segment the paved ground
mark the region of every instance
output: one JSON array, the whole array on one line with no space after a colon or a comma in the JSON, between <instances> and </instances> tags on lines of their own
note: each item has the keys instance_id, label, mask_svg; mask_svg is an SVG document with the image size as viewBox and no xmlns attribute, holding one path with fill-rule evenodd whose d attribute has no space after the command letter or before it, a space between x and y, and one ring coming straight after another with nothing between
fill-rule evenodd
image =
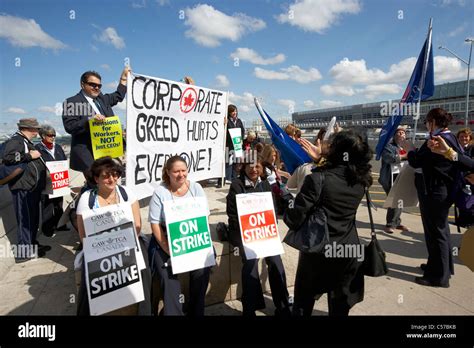
<instances>
[{"instance_id":1,"label":"paved ground","mask_svg":"<svg viewBox=\"0 0 474 348\"><path fill-rule=\"evenodd\" d=\"M386 276L375 278L366 277L365 300L353 307L351 315L474 315L474 274L455 257L455 275L451 280L451 287L447 289L424 287L414 283L414 277L422 274L418 266L426 260L427 255L419 215L403 213L403 223L410 228L410 232L388 235L380 232L384 225L386 210L380 207L374 214L379 241L387 254L387 260L390 271ZM39 241L43 244L49 244L53 247L47 257L12 266L0 281L0 315L74 315L76 290L73 268L74 250L78 243L78 238L75 233L66 231L49 238L41 236ZM241 315L241 301L229 301L207 307L206 315ZM366 205L362 202L357 215L357 224L360 237L365 243L370 240L370 229ZM221 201L223 191L208 186L205 190L210 201ZM314 315L327 315L326 300L324 296L315 306ZM272 315L274 310L271 296L266 296L267 308L258 315ZM458 233L451 227L453 246L460 246L462 235ZM211 213L218 215L225 221L225 203L217 203L219 208ZM383 201L382 189L378 184L371 188L374 199L377 195ZM294 293L291 287L288 292Z\"/></svg>"}]
</instances>

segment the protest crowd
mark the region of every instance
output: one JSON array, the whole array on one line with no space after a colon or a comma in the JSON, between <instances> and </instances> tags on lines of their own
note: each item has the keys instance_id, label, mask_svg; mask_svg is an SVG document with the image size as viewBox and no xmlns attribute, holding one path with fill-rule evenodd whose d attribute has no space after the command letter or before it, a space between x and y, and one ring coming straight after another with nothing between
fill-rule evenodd
<instances>
[{"instance_id":1,"label":"protest crowd","mask_svg":"<svg viewBox=\"0 0 474 348\"><path fill-rule=\"evenodd\" d=\"M44 256L52 247L37 242L38 230L46 236L71 228L81 241L74 265L81 273L77 307L77 315L105 315L128 306L134 306L136 315L176 315L203 316L211 269L216 266L216 256L209 230L209 207L203 187L211 179L217 179L217 187L227 189L225 221L218 226L219 237L238 249L242 264L241 273L243 316L253 316L265 306L258 266L259 259L265 260L276 317L310 316L316 301L324 294L328 295L329 315L347 316L353 306L364 299L364 276L386 274L385 259L361 259L354 254L332 257L327 246L363 248L356 229L356 212L365 196L370 201L368 190L372 183L371 161L374 155L363 129L340 128L337 123L321 131L313 142L306 139L295 125L288 125L272 143L264 143L254 131L247 132L238 114L238 106L224 103L219 92L197 88L192 102L186 91L195 89L194 81L188 77L167 87L170 95L162 95L164 82L135 75L126 67L115 92L103 95L101 77L96 71L87 71L80 78L80 92L64 101L62 118L65 131L72 136L69 163L61 147L55 143L55 129L32 118L19 119L17 132L2 147L2 184L8 183L12 196L18 227L17 242L26 252L17 256L17 263ZM451 114L440 108L434 108L421 118L430 135L419 148L407 139L404 127L398 126L381 154L380 183L388 196L407 166L414 170L412 184L417 193L428 257L421 267L424 275L413 280L420 285L447 288L454 273L448 218L449 209L455 202L459 210L458 223L465 228L474 223L472 204L465 210L467 190L472 192L474 181L474 144L472 131L466 127L454 135L449 129ZM282 242L276 228L277 219L283 219L290 230L283 242L299 250L293 302L289 297L285 269L281 258ZM67 210L71 226L60 225L67 180L68 167L84 174L85 183ZM112 108L127 96L144 120L142 128L130 129L134 115L127 114L127 138L123 138L119 121ZM387 208L384 233L410 230L402 222L402 207ZM174 107L183 114L200 112L209 115L209 121L173 120L167 117ZM154 306L152 283L158 281L164 306L159 314ZM189 295L184 304L181 298L183 291L177 274L189 273ZM158 93L154 108L164 114L145 112L152 85ZM156 144L150 153L145 142L136 137L142 130L148 140L173 145L173 150ZM139 201L150 196L148 221L141 221ZM210 144L199 150L197 143L189 140L197 131ZM151 236L140 232L146 223L151 225ZM127 162L123 164L123 144L127 143ZM42 140L35 146L32 140L39 134Z\"/></svg>"}]
</instances>

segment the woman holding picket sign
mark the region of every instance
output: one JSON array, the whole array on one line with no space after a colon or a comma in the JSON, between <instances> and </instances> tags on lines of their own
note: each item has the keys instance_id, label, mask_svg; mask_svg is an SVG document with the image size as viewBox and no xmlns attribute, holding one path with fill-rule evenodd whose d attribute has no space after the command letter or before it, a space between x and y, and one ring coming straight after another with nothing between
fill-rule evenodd
<instances>
[{"instance_id":1,"label":"woman holding picket sign","mask_svg":"<svg viewBox=\"0 0 474 348\"><path fill-rule=\"evenodd\" d=\"M311 316L316 299L320 298L324 292L328 294L329 315L346 316L353 305L363 300L364 292L364 277L361 266L365 251L359 241L355 220L357 211L366 188L372 184L372 180L370 171L372 154L365 137L353 131L343 131L333 136L326 158L324 166L319 168L305 178L303 185L294 202L294 206L287 209L284 220L290 229L298 231L309 216L315 212L317 207L321 207L327 219L327 226L329 234L329 242L319 253L300 252L294 290L293 315Z\"/></svg>"},{"instance_id":2,"label":"woman holding picket sign","mask_svg":"<svg viewBox=\"0 0 474 348\"><path fill-rule=\"evenodd\" d=\"M210 215L205 194L199 183L187 180L188 170L186 162L182 157L176 155L169 158L164 165L162 173L162 183L155 191L150 201L149 212L149 219L153 235L149 248L150 262L153 274L158 273L164 304L163 315L182 316L184 297L181 290L181 284L177 274L178 261L173 265L170 257L172 251L175 258L183 254L184 248L190 248L189 239L187 245L183 239L190 238L189 231L183 231L180 224L180 235L186 233L185 237L176 239L168 234L174 231L167 231L167 220L171 222L171 212L169 217L165 212L171 203L188 200L198 202L203 201L199 198L204 198L205 206L199 207L206 216ZM210 276L210 266L189 271L190 281L190 293L187 312L189 316L204 316L205 298ZM209 242L212 249L212 242L209 235L200 238ZM212 251L211 261L205 263L215 264L215 255ZM199 243L198 239L193 239L193 244ZM176 213L183 216L185 211Z\"/></svg>"},{"instance_id":3,"label":"woman holding picket sign","mask_svg":"<svg viewBox=\"0 0 474 348\"><path fill-rule=\"evenodd\" d=\"M68 230L66 225L58 227L57 225L63 213L63 196L51 198L46 195L42 195L41 205L42 213L42 223L41 230L45 236L51 237L56 231L63 231ZM42 141L34 146L40 152L42 157L45 162L56 161L66 161L67 158L61 146L55 143L56 135L55 129L49 125L45 125L38 131Z\"/></svg>"},{"instance_id":4,"label":"woman holding picket sign","mask_svg":"<svg viewBox=\"0 0 474 348\"><path fill-rule=\"evenodd\" d=\"M242 271L242 294L243 316L255 316L255 311L261 309L265 308L265 303L258 270L259 258L249 259L246 258L239 226L239 214L237 208L237 202L236 195L244 193L261 192L271 192L271 186L267 180L261 178L263 174L263 161L261 157L258 157L255 163L246 163L243 167L239 177L233 180L227 198L227 205L226 209L228 217L229 227L229 240L232 245L239 248L239 254L241 255L243 264ZM284 267L280 255L265 257L265 261L268 267L268 272L269 280L273 301L276 307L275 316L290 316L289 303L289 295L287 289L286 277Z\"/></svg>"},{"instance_id":5,"label":"woman holding picket sign","mask_svg":"<svg viewBox=\"0 0 474 348\"><path fill-rule=\"evenodd\" d=\"M151 315L151 275L146 252L146 241L144 236L140 234L141 226L141 220L139 203L133 192L117 184L124 172L124 169L118 161L108 156L95 160L93 163L87 177L88 182L97 184L96 188L87 190L81 194L77 207L77 222L81 243L87 236L83 216L99 208L109 207L112 209L118 205L122 205L127 209L131 208L133 217L133 224L136 232L139 238L140 247L146 268L141 270L141 278L143 286L144 296L144 301L139 302L137 308L133 310L139 315ZM78 315L90 315L89 304L85 279L85 267L82 266L82 275L81 284L78 297ZM82 252L76 256L75 267L79 259L83 259ZM127 306L126 315L132 307ZM107 314L118 314L115 311Z\"/></svg>"}]
</instances>

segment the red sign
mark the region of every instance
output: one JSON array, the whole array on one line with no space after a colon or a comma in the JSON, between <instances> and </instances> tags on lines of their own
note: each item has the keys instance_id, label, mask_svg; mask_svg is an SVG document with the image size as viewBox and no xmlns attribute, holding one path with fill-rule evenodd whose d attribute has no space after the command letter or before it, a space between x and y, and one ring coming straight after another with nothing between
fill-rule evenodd
<instances>
[{"instance_id":1,"label":"red sign","mask_svg":"<svg viewBox=\"0 0 474 348\"><path fill-rule=\"evenodd\" d=\"M51 176L52 182L52 186L53 190L59 189L65 187L69 186L69 181L68 170L64 171L63 171L50 174Z\"/></svg>"},{"instance_id":2,"label":"red sign","mask_svg":"<svg viewBox=\"0 0 474 348\"><path fill-rule=\"evenodd\" d=\"M243 238L245 243L250 243L260 241L265 241L273 238L277 238L278 236L277 226L276 225L274 211L270 210L261 212L240 216L240 223L242 228L243 234Z\"/></svg>"}]
</instances>

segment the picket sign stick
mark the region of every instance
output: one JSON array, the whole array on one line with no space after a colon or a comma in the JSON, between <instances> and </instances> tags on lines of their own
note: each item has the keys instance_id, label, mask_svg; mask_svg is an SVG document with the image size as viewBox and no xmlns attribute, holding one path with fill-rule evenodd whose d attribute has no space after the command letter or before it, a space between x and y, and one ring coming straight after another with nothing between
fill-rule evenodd
<instances>
[{"instance_id":1,"label":"picket sign stick","mask_svg":"<svg viewBox=\"0 0 474 348\"><path fill-rule=\"evenodd\" d=\"M228 91L227 90L226 100L225 119L227 122L225 120L224 125L224 141L223 146L224 156L224 160L222 164L222 168L223 168L222 172L221 181L221 187L222 189L225 185L225 178L226 172L225 174L226 167L226 163L227 159L226 155L226 141L227 133L228 117L227 113L228 107L228 96L230 92Z\"/></svg>"}]
</instances>

